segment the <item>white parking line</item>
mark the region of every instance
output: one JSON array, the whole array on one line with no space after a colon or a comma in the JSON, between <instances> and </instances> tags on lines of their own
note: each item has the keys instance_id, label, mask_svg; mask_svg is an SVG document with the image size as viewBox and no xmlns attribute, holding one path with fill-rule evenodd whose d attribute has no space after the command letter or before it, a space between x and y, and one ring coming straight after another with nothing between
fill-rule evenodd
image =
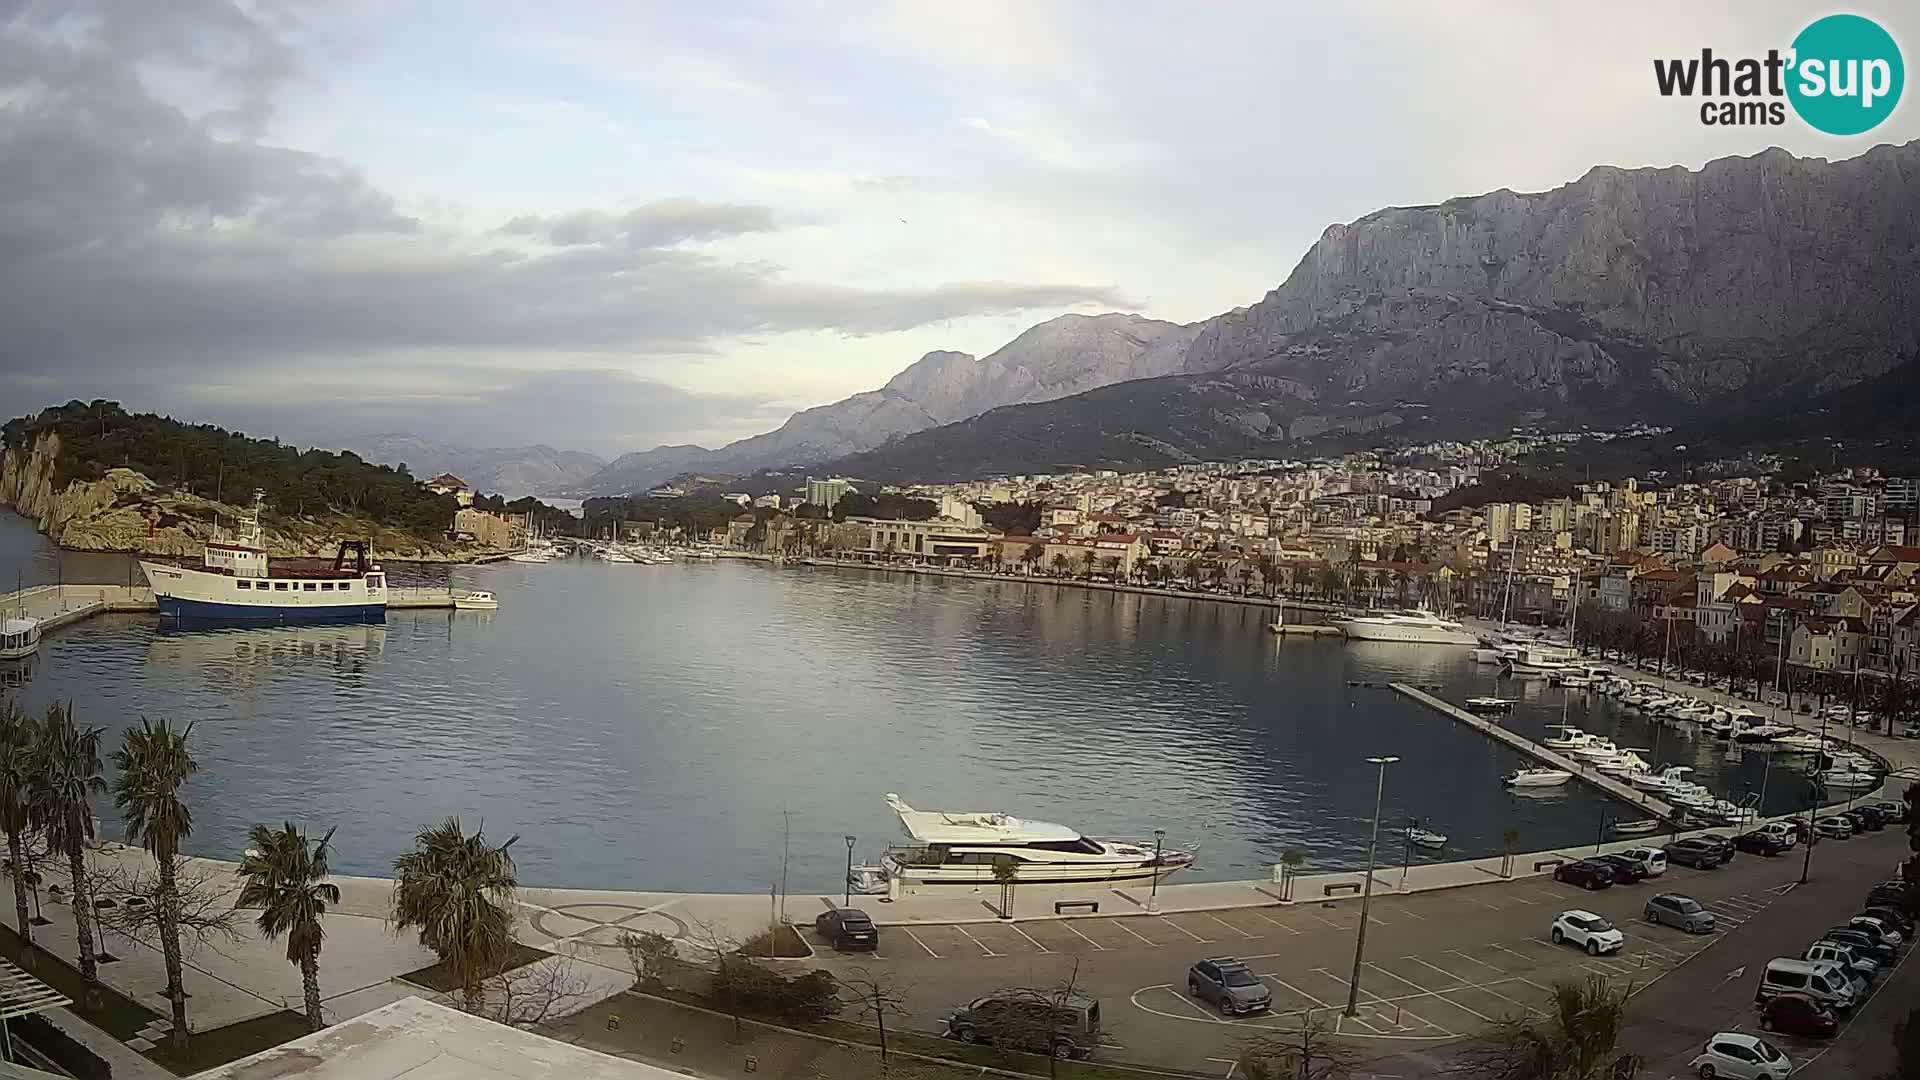
<instances>
[{"instance_id":1,"label":"white parking line","mask_svg":"<svg viewBox=\"0 0 1920 1080\"><path fill-rule=\"evenodd\" d=\"M1484 908L1491 910L1500 910L1500 906L1489 903L1476 897L1464 895L1460 898Z\"/></svg>"},{"instance_id":2,"label":"white parking line","mask_svg":"<svg viewBox=\"0 0 1920 1080\"><path fill-rule=\"evenodd\" d=\"M1314 912L1306 912L1309 916L1335 929L1348 929L1341 924L1326 918Z\"/></svg>"},{"instance_id":3,"label":"white parking line","mask_svg":"<svg viewBox=\"0 0 1920 1080\"><path fill-rule=\"evenodd\" d=\"M1004 955L996 952L965 929L965 927L954 923L953 928L972 941L982 949L986 956L993 957Z\"/></svg>"},{"instance_id":4,"label":"white parking line","mask_svg":"<svg viewBox=\"0 0 1920 1080\"><path fill-rule=\"evenodd\" d=\"M1259 978L1271 978L1276 986L1281 986L1307 999L1320 1009L1332 1009L1332 1005L1312 995L1288 982L1276 974L1264 974Z\"/></svg>"},{"instance_id":5,"label":"white parking line","mask_svg":"<svg viewBox=\"0 0 1920 1080\"><path fill-rule=\"evenodd\" d=\"M1428 968L1453 980L1459 986L1466 986L1467 982L1459 976L1413 956L1404 956L1402 960L1407 960ZM1458 987L1449 987L1453 989Z\"/></svg>"},{"instance_id":6,"label":"white parking line","mask_svg":"<svg viewBox=\"0 0 1920 1080\"><path fill-rule=\"evenodd\" d=\"M1523 977L1516 977L1516 980L1552 996L1556 992L1550 988L1537 983Z\"/></svg>"},{"instance_id":7,"label":"white parking line","mask_svg":"<svg viewBox=\"0 0 1920 1080\"><path fill-rule=\"evenodd\" d=\"M932 958L940 958L941 954L937 953L931 948L908 928L904 926L900 928L905 934L917 944Z\"/></svg>"},{"instance_id":8,"label":"white parking line","mask_svg":"<svg viewBox=\"0 0 1920 1080\"><path fill-rule=\"evenodd\" d=\"M1113 925L1135 937L1145 944L1151 947L1159 947L1157 943L1136 932L1126 925L1124 920L1115 920Z\"/></svg>"},{"instance_id":9,"label":"white parking line","mask_svg":"<svg viewBox=\"0 0 1920 1080\"><path fill-rule=\"evenodd\" d=\"M1179 993L1175 988L1169 985L1165 988L1169 996L1173 997L1208 1021L1216 1023L1227 1023L1227 1021L1212 1014L1184 995Z\"/></svg>"},{"instance_id":10,"label":"white parking line","mask_svg":"<svg viewBox=\"0 0 1920 1080\"><path fill-rule=\"evenodd\" d=\"M1050 953L1053 951L1033 937L1022 930L1016 925L1008 922L1007 926L1020 936L1034 945L1041 953Z\"/></svg>"},{"instance_id":11,"label":"white parking line","mask_svg":"<svg viewBox=\"0 0 1920 1080\"><path fill-rule=\"evenodd\" d=\"M1242 936L1249 939L1256 938L1258 935L1250 933L1228 923L1212 914L1202 912L1197 913Z\"/></svg>"},{"instance_id":12,"label":"white parking line","mask_svg":"<svg viewBox=\"0 0 1920 1080\"><path fill-rule=\"evenodd\" d=\"M1296 936L1301 935L1302 931L1295 928L1286 923L1260 912L1253 912L1255 914L1276 926Z\"/></svg>"},{"instance_id":13,"label":"white parking line","mask_svg":"<svg viewBox=\"0 0 1920 1080\"><path fill-rule=\"evenodd\" d=\"M1451 954L1473 963L1504 975L1508 973L1507 970L1485 962L1458 950L1446 950Z\"/></svg>"},{"instance_id":14,"label":"white parking line","mask_svg":"<svg viewBox=\"0 0 1920 1080\"><path fill-rule=\"evenodd\" d=\"M1082 939L1090 945L1097 951L1106 951L1106 947L1102 945L1077 929L1069 922L1062 921L1060 925Z\"/></svg>"},{"instance_id":15,"label":"white parking line","mask_svg":"<svg viewBox=\"0 0 1920 1080\"><path fill-rule=\"evenodd\" d=\"M1372 968L1376 971L1412 988L1419 992L1412 997L1432 997L1439 998L1454 1007L1471 1014L1489 1023L1493 1022L1492 1018L1450 998L1441 997L1444 992L1427 988L1368 961L1364 966ZM1407 997L1403 996L1392 999L1396 1007ZM1464 987L1455 987L1449 989L1464 989ZM1363 986L1362 993L1366 992Z\"/></svg>"},{"instance_id":16,"label":"white parking line","mask_svg":"<svg viewBox=\"0 0 1920 1080\"><path fill-rule=\"evenodd\" d=\"M1492 989L1490 984L1483 984L1478 986L1467 987L1500 999L1521 1009L1523 1014L1531 1015L1541 1010L1500 993Z\"/></svg>"},{"instance_id":17,"label":"white parking line","mask_svg":"<svg viewBox=\"0 0 1920 1080\"><path fill-rule=\"evenodd\" d=\"M1195 941L1199 943L1211 943L1211 939L1203 938L1189 930L1177 922L1169 918L1164 921L1166 925L1170 925L1191 937Z\"/></svg>"},{"instance_id":18,"label":"white parking line","mask_svg":"<svg viewBox=\"0 0 1920 1080\"><path fill-rule=\"evenodd\" d=\"M1449 1032L1449 1030L1424 1019L1410 1010L1396 1005L1395 1010L1397 1014L1413 1020L1420 1025L1442 1032ZM1374 1005L1394 1004L1360 985L1357 991ZM1323 968L1316 968L1312 970L1353 989L1353 985L1350 981ZM1396 1020L1392 1024L1406 1031L1411 1027Z\"/></svg>"}]
</instances>

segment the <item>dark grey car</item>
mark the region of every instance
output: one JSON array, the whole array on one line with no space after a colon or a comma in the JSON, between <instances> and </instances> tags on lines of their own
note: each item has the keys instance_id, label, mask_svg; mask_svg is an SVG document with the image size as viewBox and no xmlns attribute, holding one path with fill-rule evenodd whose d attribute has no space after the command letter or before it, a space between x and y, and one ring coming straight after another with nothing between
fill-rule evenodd
<instances>
[{"instance_id":1,"label":"dark grey car","mask_svg":"<svg viewBox=\"0 0 1920 1080\"><path fill-rule=\"evenodd\" d=\"M1660 894L1648 899L1644 912L1645 919L1652 923L1674 927L1692 933L1709 933L1715 929L1715 916L1692 898L1676 894Z\"/></svg>"},{"instance_id":2,"label":"dark grey car","mask_svg":"<svg viewBox=\"0 0 1920 1080\"><path fill-rule=\"evenodd\" d=\"M1213 1003L1226 1016L1266 1011L1271 1008L1272 998L1270 989L1240 960L1230 957L1204 959L1191 966L1187 978L1188 991L1195 998Z\"/></svg>"}]
</instances>

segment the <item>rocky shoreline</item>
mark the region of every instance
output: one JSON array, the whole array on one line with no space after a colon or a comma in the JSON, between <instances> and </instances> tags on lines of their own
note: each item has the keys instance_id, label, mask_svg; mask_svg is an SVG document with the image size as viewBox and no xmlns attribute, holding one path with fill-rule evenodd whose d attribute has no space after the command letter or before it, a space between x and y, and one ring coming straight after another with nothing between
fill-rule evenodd
<instances>
[{"instance_id":1,"label":"rocky shoreline","mask_svg":"<svg viewBox=\"0 0 1920 1080\"><path fill-rule=\"evenodd\" d=\"M0 504L28 519L57 546L66 551L170 557L199 557L219 522L234 522L245 508L179 492L165 491L140 472L125 468L112 469L96 481L75 480L56 490L54 480L60 449L58 434L41 435L30 450L8 449L0 461ZM267 514L262 524L269 553L276 557L333 557L340 539L367 538L382 558L406 562L459 563L476 561L503 554L476 546L429 540L367 519L340 515L302 518Z\"/></svg>"}]
</instances>

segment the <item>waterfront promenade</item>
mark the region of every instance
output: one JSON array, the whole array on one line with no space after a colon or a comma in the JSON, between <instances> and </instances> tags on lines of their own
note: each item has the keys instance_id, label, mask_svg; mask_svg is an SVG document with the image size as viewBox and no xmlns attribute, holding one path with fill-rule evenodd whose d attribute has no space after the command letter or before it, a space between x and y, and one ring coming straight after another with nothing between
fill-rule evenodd
<instances>
[{"instance_id":1,"label":"waterfront promenade","mask_svg":"<svg viewBox=\"0 0 1920 1080\"><path fill-rule=\"evenodd\" d=\"M797 561L801 565L863 570L926 577L961 578L1019 584L1043 585L1092 591L1220 602L1251 606L1327 614L1339 610L1339 606L1315 600L1305 600L1260 594L1241 594L1155 587L1114 582L1105 582L1027 574L1013 574L897 563L876 563L854 560L815 557Z\"/></svg>"}]
</instances>

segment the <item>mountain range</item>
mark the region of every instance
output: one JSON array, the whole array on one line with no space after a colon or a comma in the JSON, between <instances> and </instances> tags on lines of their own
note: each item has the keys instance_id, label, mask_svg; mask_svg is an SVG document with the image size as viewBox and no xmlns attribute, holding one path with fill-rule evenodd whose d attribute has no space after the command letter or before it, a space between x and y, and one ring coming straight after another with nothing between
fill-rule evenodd
<instances>
[{"instance_id":1,"label":"mountain range","mask_svg":"<svg viewBox=\"0 0 1920 1080\"><path fill-rule=\"evenodd\" d=\"M1036 325L981 360L959 352L929 352L879 389L794 414L780 429L720 447L666 446L621 456L578 482L596 494L637 492L684 473L738 474L790 466L886 481L943 481L984 475L1086 468L1142 468L1234 456L1285 456L1382 440L1485 436L1523 425L1616 425L1635 420L1709 429L1734 417L1788 415L1810 398L1833 404L1820 424L1847 426L1846 390L1889 375L1920 356L1920 142L1877 147L1846 161L1796 157L1778 148L1689 169L1595 167L1577 180L1545 192L1497 191L1426 206L1388 208L1327 229L1282 283L1256 302L1187 326L1126 314L1064 315Z\"/></svg>"},{"instance_id":2,"label":"mountain range","mask_svg":"<svg viewBox=\"0 0 1920 1080\"><path fill-rule=\"evenodd\" d=\"M350 439L341 449L348 449L369 461L396 466L404 464L415 477L424 479L443 473L453 473L483 493L499 493L513 499L525 495L558 495L580 489L607 463L603 458L583 452L558 450L545 444L507 448L477 448L437 443L412 434L384 433Z\"/></svg>"}]
</instances>

